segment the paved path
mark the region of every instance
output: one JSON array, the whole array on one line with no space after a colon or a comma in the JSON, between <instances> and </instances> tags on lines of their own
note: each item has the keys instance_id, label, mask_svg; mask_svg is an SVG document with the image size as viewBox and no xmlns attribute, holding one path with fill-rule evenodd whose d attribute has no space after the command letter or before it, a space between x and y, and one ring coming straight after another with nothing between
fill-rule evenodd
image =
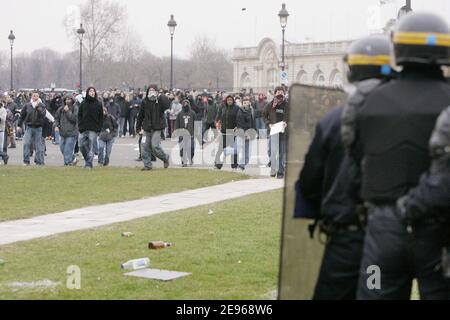
<instances>
[{"instance_id":1,"label":"paved path","mask_svg":"<svg viewBox=\"0 0 450 320\"><path fill-rule=\"evenodd\" d=\"M67 232L86 229L151 216L162 213L180 210L200 206L250 195L282 188L284 184L284 180L270 179L253 179L235 182L177 193L163 195L141 200L91 207L37 217L31 219L11 221L0 223L0 245L10 244L16 242L25 241Z\"/></svg>"}]
</instances>

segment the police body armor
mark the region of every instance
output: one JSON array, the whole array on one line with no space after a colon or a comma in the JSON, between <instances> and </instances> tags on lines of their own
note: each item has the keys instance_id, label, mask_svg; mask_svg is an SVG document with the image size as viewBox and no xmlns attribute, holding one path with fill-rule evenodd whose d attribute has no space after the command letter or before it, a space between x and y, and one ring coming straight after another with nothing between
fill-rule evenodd
<instances>
[{"instance_id":1,"label":"police body armor","mask_svg":"<svg viewBox=\"0 0 450 320\"><path fill-rule=\"evenodd\" d=\"M388 84L377 89L368 99L357 118L356 126L364 156L362 160L362 185L361 195L364 200L376 203L393 203L418 183L421 174L429 168L430 160L428 149L428 142L439 114L450 101L450 87L441 75L430 74L426 76L422 73L403 72L401 81L394 80Z\"/></svg>"}]
</instances>

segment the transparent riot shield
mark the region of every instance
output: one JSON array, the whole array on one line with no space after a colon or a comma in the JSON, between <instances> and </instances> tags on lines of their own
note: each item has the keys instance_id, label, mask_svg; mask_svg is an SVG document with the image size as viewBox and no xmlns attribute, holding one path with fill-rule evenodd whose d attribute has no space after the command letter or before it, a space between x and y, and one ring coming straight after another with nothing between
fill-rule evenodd
<instances>
[{"instance_id":1,"label":"transparent riot shield","mask_svg":"<svg viewBox=\"0 0 450 320\"><path fill-rule=\"evenodd\" d=\"M310 238L309 227L314 221L315 211L300 194L296 193L295 186L298 180L309 145L314 135L317 122L329 111L334 107L344 105L347 98L344 92L335 88L318 87L302 85L293 85L290 90L287 120L288 124L287 129L286 181L284 193L284 211L282 230L281 255L279 281L279 299L311 299L317 279L324 249L316 233L313 239Z\"/></svg>"}]
</instances>

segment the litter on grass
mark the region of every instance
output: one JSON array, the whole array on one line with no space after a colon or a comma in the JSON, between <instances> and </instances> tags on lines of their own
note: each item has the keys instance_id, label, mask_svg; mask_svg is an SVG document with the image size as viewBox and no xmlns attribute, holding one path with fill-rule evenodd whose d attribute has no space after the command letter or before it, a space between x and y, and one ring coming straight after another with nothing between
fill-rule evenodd
<instances>
[{"instance_id":1,"label":"litter on grass","mask_svg":"<svg viewBox=\"0 0 450 320\"><path fill-rule=\"evenodd\" d=\"M140 270L124 274L125 276L129 276L142 278L154 280L169 281L181 278L186 276L191 275L191 273L172 271L156 269L144 269Z\"/></svg>"}]
</instances>

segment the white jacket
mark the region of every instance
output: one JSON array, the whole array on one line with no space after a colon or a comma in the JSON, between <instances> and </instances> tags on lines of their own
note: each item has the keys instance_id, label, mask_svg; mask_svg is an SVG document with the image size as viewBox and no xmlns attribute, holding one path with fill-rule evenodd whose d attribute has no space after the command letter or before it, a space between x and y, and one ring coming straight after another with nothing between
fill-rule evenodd
<instances>
[{"instance_id":1,"label":"white jacket","mask_svg":"<svg viewBox=\"0 0 450 320\"><path fill-rule=\"evenodd\" d=\"M5 131L6 123L7 112L5 108L6 107L0 107L0 132L1 132Z\"/></svg>"}]
</instances>

